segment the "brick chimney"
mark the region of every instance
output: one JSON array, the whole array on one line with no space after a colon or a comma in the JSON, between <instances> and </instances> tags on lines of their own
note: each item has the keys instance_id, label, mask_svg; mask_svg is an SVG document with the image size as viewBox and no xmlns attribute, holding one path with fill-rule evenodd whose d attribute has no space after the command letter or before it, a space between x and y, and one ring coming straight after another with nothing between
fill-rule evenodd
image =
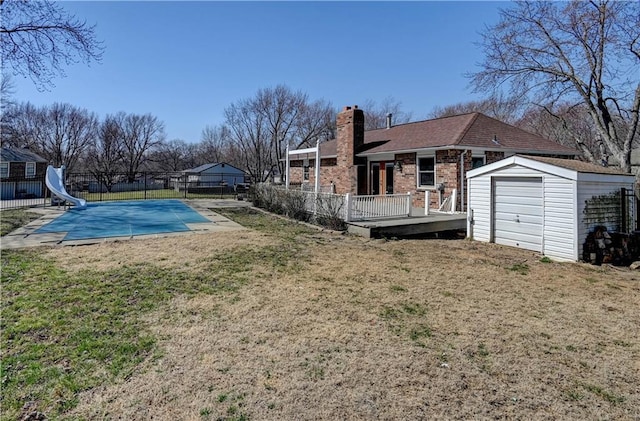
<instances>
[{"instance_id":1,"label":"brick chimney","mask_svg":"<svg viewBox=\"0 0 640 421\"><path fill-rule=\"evenodd\" d=\"M355 153L364 142L364 112L356 106L351 107L347 106L338 114L336 119L337 137L337 166L350 167L354 165Z\"/></svg>"},{"instance_id":2,"label":"brick chimney","mask_svg":"<svg viewBox=\"0 0 640 421\"><path fill-rule=\"evenodd\" d=\"M345 193L349 192L353 193L357 193L357 169L355 165L355 154L364 143L364 112L356 106L346 106L337 116L336 120L337 136L337 155L336 170L340 173L336 177L336 193Z\"/></svg>"}]
</instances>

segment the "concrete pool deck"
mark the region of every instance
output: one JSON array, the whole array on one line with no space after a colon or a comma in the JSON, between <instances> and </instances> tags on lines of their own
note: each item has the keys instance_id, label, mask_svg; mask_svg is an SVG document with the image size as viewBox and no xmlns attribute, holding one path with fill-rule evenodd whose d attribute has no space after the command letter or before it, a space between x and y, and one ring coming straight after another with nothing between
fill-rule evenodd
<instances>
[{"instance_id":1,"label":"concrete pool deck","mask_svg":"<svg viewBox=\"0 0 640 421\"><path fill-rule=\"evenodd\" d=\"M118 237L95 238L78 240L64 240L67 232L51 233L34 233L40 228L63 214L66 210L56 207L43 207L29 208L30 212L41 214L41 217L20 228L0 238L0 246L1 250L42 246L71 246L95 244L112 241L120 241L133 239L158 238L173 236L180 236L207 233L242 230L246 228L211 210L217 208L250 207L250 202L227 199L197 199L193 200L181 200L211 222L204 223L186 224L190 231L137 235Z\"/></svg>"}]
</instances>

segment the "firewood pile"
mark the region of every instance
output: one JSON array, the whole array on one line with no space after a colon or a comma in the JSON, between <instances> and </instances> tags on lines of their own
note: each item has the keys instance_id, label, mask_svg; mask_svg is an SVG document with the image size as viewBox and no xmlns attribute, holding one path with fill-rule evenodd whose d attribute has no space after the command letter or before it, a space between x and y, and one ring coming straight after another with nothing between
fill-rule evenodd
<instances>
[{"instance_id":1,"label":"firewood pile","mask_svg":"<svg viewBox=\"0 0 640 421\"><path fill-rule=\"evenodd\" d=\"M583 245L583 261L597 265L606 264L611 264L617 266L629 266L635 261L640 260L640 232L629 234L613 232L610 233L605 226L599 226L595 227L588 235Z\"/></svg>"}]
</instances>

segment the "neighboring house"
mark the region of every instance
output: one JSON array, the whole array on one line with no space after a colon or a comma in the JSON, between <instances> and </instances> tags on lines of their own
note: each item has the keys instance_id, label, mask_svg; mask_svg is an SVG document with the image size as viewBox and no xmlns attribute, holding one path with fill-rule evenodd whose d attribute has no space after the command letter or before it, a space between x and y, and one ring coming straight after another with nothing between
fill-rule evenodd
<instances>
[{"instance_id":1,"label":"neighboring house","mask_svg":"<svg viewBox=\"0 0 640 421\"><path fill-rule=\"evenodd\" d=\"M632 197L624 196L628 212L624 219L621 215L621 188L633 192L635 179L634 175L622 173L618 168L601 166L581 161L534 156L517 156L510 157L468 172L468 217L467 236L476 240L518 247L535 251L555 259L577 261L583 256L583 245L589 233L599 226L606 226L609 231L633 231L635 223Z\"/></svg>"},{"instance_id":2,"label":"neighboring house","mask_svg":"<svg viewBox=\"0 0 640 421\"><path fill-rule=\"evenodd\" d=\"M44 179L48 164L47 160L41 157L28 149L14 148L3 147L1 148L0 165L0 176L1 190L0 199L5 200L31 198L40 198L45 196L46 190Z\"/></svg>"},{"instance_id":3,"label":"neighboring house","mask_svg":"<svg viewBox=\"0 0 640 421\"><path fill-rule=\"evenodd\" d=\"M455 189L459 192L459 209L464 207L464 180L467 171L518 153L522 154L574 158L577 151L479 113L472 113L404 124L393 126L389 117L386 128L364 131L364 112L356 106L344 108L337 116L337 137L320 145L320 184L324 187L333 185L336 193L354 193L360 195L374 195L412 192L414 206L424 207L425 191L432 191L430 207L438 207L440 201ZM291 184L314 183L315 154L302 155L291 155L289 180Z\"/></svg>"},{"instance_id":4,"label":"neighboring house","mask_svg":"<svg viewBox=\"0 0 640 421\"><path fill-rule=\"evenodd\" d=\"M238 184L244 184L248 178L247 173L241 169L226 163L217 163L205 164L198 167L186 170L180 172L180 183L185 183L190 187L205 187L228 186L234 186Z\"/></svg>"}]
</instances>

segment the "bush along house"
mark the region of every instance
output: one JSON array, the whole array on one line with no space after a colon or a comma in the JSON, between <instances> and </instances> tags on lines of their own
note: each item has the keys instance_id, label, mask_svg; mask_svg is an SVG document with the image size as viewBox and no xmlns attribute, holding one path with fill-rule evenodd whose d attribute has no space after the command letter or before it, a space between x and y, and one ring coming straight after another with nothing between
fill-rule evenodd
<instances>
[{"instance_id":1,"label":"bush along house","mask_svg":"<svg viewBox=\"0 0 640 421\"><path fill-rule=\"evenodd\" d=\"M397 125L393 125L389 114L385 128L365 131L364 111L355 106L347 106L337 115L336 128L336 138L320 144L320 184L325 192L328 186L337 194L350 193L360 195L413 194L413 207L425 207L425 192L431 192L429 208L438 208L443 199L451 194L455 188L458 192L458 209L464 209L464 184L467 171L502 159L508 156L519 154L565 158L574 158L577 151L479 113L471 113ZM291 185L314 183L315 154L297 154L290 159L289 180Z\"/></svg>"}]
</instances>

